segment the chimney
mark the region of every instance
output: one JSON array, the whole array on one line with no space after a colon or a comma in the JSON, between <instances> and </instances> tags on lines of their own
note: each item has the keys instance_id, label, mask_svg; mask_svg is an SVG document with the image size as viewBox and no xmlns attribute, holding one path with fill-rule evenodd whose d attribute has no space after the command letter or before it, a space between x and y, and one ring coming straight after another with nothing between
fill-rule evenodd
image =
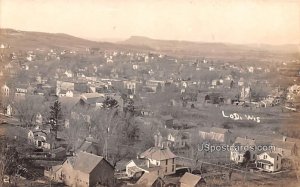
<instances>
[{"instance_id":1,"label":"chimney","mask_svg":"<svg viewBox=\"0 0 300 187\"><path fill-rule=\"evenodd\" d=\"M154 137L155 143L155 147L158 147L158 135L155 134Z\"/></svg>"},{"instance_id":2,"label":"chimney","mask_svg":"<svg viewBox=\"0 0 300 187\"><path fill-rule=\"evenodd\" d=\"M287 137L285 136L284 135L282 141L286 142L287 141Z\"/></svg>"},{"instance_id":3,"label":"chimney","mask_svg":"<svg viewBox=\"0 0 300 187\"><path fill-rule=\"evenodd\" d=\"M249 137L245 136L245 140L246 139Z\"/></svg>"},{"instance_id":4,"label":"chimney","mask_svg":"<svg viewBox=\"0 0 300 187\"><path fill-rule=\"evenodd\" d=\"M160 147L164 146L162 144L162 137L159 133L158 138L158 146Z\"/></svg>"}]
</instances>

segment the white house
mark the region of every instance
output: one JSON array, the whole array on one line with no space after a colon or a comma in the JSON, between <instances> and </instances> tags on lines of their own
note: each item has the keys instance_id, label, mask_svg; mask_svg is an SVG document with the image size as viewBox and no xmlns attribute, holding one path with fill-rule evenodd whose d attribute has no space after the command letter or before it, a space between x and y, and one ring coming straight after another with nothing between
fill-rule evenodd
<instances>
[{"instance_id":1,"label":"white house","mask_svg":"<svg viewBox=\"0 0 300 187\"><path fill-rule=\"evenodd\" d=\"M282 156L280 154L276 153L273 153L265 152L258 155L257 155L256 163L256 167L261 170L271 172L275 172L281 170L281 164Z\"/></svg>"},{"instance_id":2,"label":"white house","mask_svg":"<svg viewBox=\"0 0 300 187\"><path fill-rule=\"evenodd\" d=\"M174 130L169 133L167 137L168 143L170 143L169 147L170 146L176 148L184 148L186 145L188 138L187 134L184 133L180 131L176 130Z\"/></svg>"},{"instance_id":3,"label":"white house","mask_svg":"<svg viewBox=\"0 0 300 187\"><path fill-rule=\"evenodd\" d=\"M5 96L9 96L10 92L10 89L5 83L1 88L2 95Z\"/></svg>"},{"instance_id":4,"label":"white house","mask_svg":"<svg viewBox=\"0 0 300 187\"><path fill-rule=\"evenodd\" d=\"M71 70L67 70L63 73L69 78L73 77L73 74Z\"/></svg>"},{"instance_id":5,"label":"white house","mask_svg":"<svg viewBox=\"0 0 300 187\"><path fill-rule=\"evenodd\" d=\"M131 177L141 172L152 173L158 176L162 176L174 174L176 171L176 155L172 153L168 147L167 148L157 147L152 147L147 150L141 154L139 156L137 160L131 160L126 166L126 171L127 175Z\"/></svg>"},{"instance_id":6,"label":"white house","mask_svg":"<svg viewBox=\"0 0 300 187\"><path fill-rule=\"evenodd\" d=\"M8 105L6 108L5 114L8 116L12 116L13 112L13 109L11 105Z\"/></svg>"}]
</instances>

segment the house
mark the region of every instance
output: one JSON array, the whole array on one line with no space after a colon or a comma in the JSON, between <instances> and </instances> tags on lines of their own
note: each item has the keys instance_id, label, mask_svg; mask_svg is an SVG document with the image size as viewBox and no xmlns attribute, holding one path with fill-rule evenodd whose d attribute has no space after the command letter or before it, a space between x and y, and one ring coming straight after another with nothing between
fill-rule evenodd
<instances>
[{"instance_id":1,"label":"house","mask_svg":"<svg viewBox=\"0 0 300 187\"><path fill-rule=\"evenodd\" d=\"M243 85L240 95L240 100L245 101L250 101L251 99L251 88L249 87L244 87Z\"/></svg>"},{"instance_id":2,"label":"house","mask_svg":"<svg viewBox=\"0 0 300 187\"><path fill-rule=\"evenodd\" d=\"M210 140L221 143L225 143L231 145L233 143L234 139L234 138L231 131L228 129L220 128L216 127L212 127L210 130L210 132L200 131L199 130L199 135L201 139L206 140Z\"/></svg>"},{"instance_id":3,"label":"house","mask_svg":"<svg viewBox=\"0 0 300 187\"><path fill-rule=\"evenodd\" d=\"M71 70L67 70L64 72L64 76L65 75L69 78L73 77L73 74Z\"/></svg>"},{"instance_id":4,"label":"house","mask_svg":"<svg viewBox=\"0 0 300 187\"><path fill-rule=\"evenodd\" d=\"M238 82L238 86L244 86L245 82L244 78L241 77Z\"/></svg>"},{"instance_id":5,"label":"house","mask_svg":"<svg viewBox=\"0 0 300 187\"><path fill-rule=\"evenodd\" d=\"M99 146L98 144L93 138L89 137L87 138L83 141L82 142L78 147L75 154L78 154L80 152L89 152L87 153L98 155L99 151L98 148L99 150Z\"/></svg>"},{"instance_id":6,"label":"house","mask_svg":"<svg viewBox=\"0 0 300 187\"><path fill-rule=\"evenodd\" d=\"M104 99L105 101L105 96L104 94L96 93L84 93L86 94L82 94L81 97L80 102L79 100L80 105L90 107L102 107L103 105Z\"/></svg>"},{"instance_id":7,"label":"house","mask_svg":"<svg viewBox=\"0 0 300 187\"><path fill-rule=\"evenodd\" d=\"M147 82L146 80L145 87L149 89L153 92L155 93L158 92L164 91L165 86L165 82L164 81L152 80L148 80Z\"/></svg>"},{"instance_id":8,"label":"house","mask_svg":"<svg viewBox=\"0 0 300 187\"><path fill-rule=\"evenodd\" d=\"M34 145L37 148L44 149L48 150L57 148L61 145L64 144L64 140L62 139L55 138L55 135L48 130L42 130L38 128L30 130L29 130L27 135L28 141L29 143Z\"/></svg>"},{"instance_id":9,"label":"house","mask_svg":"<svg viewBox=\"0 0 300 187\"><path fill-rule=\"evenodd\" d=\"M184 148L186 146L188 139L188 135L185 133L181 131L177 130L173 130L170 132L169 133L167 137L167 142L169 147L178 148Z\"/></svg>"},{"instance_id":10,"label":"house","mask_svg":"<svg viewBox=\"0 0 300 187\"><path fill-rule=\"evenodd\" d=\"M284 136L282 140L275 140L272 142L272 146L273 144L275 148L274 152L277 153L281 154L284 158L292 156L297 156L297 146L295 142L288 140L288 138Z\"/></svg>"},{"instance_id":11,"label":"house","mask_svg":"<svg viewBox=\"0 0 300 187\"><path fill-rule=\"evenodd\" d=\"M164 148L165 147L152 147L139 155L141 160L142 159L145 159L148 167L152 166L151 165L159 166L161 168L157 171L157 175L163 176L167 175L174 174L176 170L176 163L175 161L176 155L173 153L171 151L168 147Z\"/></svg>"},{"instance_id":12,"label":"house","mask_svg":"<svg viewBox=\"0 0 300 187\"><path fill-rule=\"evenodd\" d=\"M61 92L61 91L65 90L69 90L74 91L75 87L75 83L71 82L61 81L57 81L56 84L56 95L58 96Z\"/></svg>"},{"instance_id":13,"label":"house","mask_svg":"<svg viewBox=\"0 0 300 187\"><path fill-rule=\"evenodd\" d=\"M258 155L257 156L255 163L256 163L256 167L261 170L269 172L275 172L281 170L281 163L282 157L279 153L275 153L265 152Z\"/></svg>"},{"instance_id":14,"label":"house","mask_svg":"<svg viewBox=\"0 0 300 187\"><path fill-rule=\"evenodd\" d=\"M179 182L179 186L182 187L198 187L205 186L206 184L205 180L199 175L195 175L188 172L187 172L180 178Z\"/></svg>"},{"instance_id":15,"label":"house","mask_svg":"<svg viewBox=\"0 0 300 187\"><path fill-rule=\"evenodd\" d=\"M210 93L206 95L205 94L204 101L205 103L218 104L224 103L224 97L219 93Z\"/></svg>"},{"instance_id":16,"label":"house","mask_svg":"<svg viewBox=\"0 0 300 187\"><path fill-rule=\"evenodd\" d=\"M243 138L241 137L237 137L234 143L231 147L230 152L230 160L234 161L235 163L240 164L249 161L253 161L255 160L256 152L255 153L256 144L255 140L247 138L248 137Z\"/></svg>"},{"instance_id":17,"label":"house","mask_svg":"<svg viewBox=\"0 0 300 187\"><path fill-rule=\"evenodd\" d=\"M156 166L152 166L148 167L147 166L146 160L142 159L133 159L135 160L131 160L126 164L125 169L126 167L126 175L129 177L133 178L137 178L141 177L144 173L147 173L159 170L160 168Z\"/></svg>"},{"instance_id":18,"label":"house","mask_svg":"<svg viewBox=\"0 0 300 187\"><path fill-rule=\"evenodd\" d=\"M153 173L146 173L144 174L143 174L141 178L138 180L134 186L135 187L164 187L164 182L161 177L158 176Z\"/></svg>"},{"instance_id":19,"label":"house","mask_svg":"<svg viewBox=\"0 0 300 187\"><path fill-rule=\"evenodd\" d=\"M13 109L11 105L8 105L5 110L5 115L8 116L12 116L13 114Z\"/></svg>"},{"instance_id":20,"label":"house","mask_svg":"<svg viewBox=\"0 0 300 187\"><path fill-rule=\"evenodd\" d=\"M58 96L61 97L73 97L74 96L74 92L71 90L61 90L61 91Z\"/></svg>"},{"instance_id":21,"label":"house","mask_svg":"<svg viewBox=\"0 0 300 187\"><path fill-rule=\"evenodd\" d=\"M217 85L221 85L220 81L218 80L220 79L216 79L212 80L211 86L212 85L214 87L219 86Z\"/></svg>"},{"instance_id":22,"label":"house","mask_svg":"<svg viewBox=\"0 0 300 187\"><path fill-rule=\"evenodd\" d=\"M174 124L174 118L170 115L164 115L166 116L162 116L163 127L164 126L166 128L172 128Z\"/></svg>"},{"instance_id":23,"label":"house","mask_svg":"<svg viewBox=\"0 0 300 187\"><path fill-rule=\"evenodd\" d=\"M54 168L51 170L53 171L51 176L56 176L64 183L69 186L88 187L96 186L97 185L101 185L110 187L114 187L114 169L112 165L107 161L103 157L92 154L85 152L81 152L75 156L67 158L63 163L60 168L57 166L54 167L59 169L54 170Z\"/></svg>"},{"instance_id":24,"label":"house","mask_svg":"<svg viewBox=\"0 0 300 187\"><path fill-rule=\"evenodd\" d=\"M123 81L124 86L124 90L125 88L127 90L129 94L135 94L136 92L136 90L138 82L136 81Z\"/></svg>"},{"instance_id":25,"label":"house","mask_svg":"<svg viewBox=\"0 0 300 187\"><path fill-rule=\"evenodd\" d=\"M10 95L10 89L5 83L1 88L1 92L3 96L7 96L6 97Z\"/></svg>"},{"instance_id":26,"label":"house","mask_svg":"<svg viewBox=\"0 0 300 187\"><path fill-rule=\"evenodd\" d=\"M57 165L47 168L45 168L44 172L44 176L52 179L53 181L62 182L62 178L61 173L62 165Z\"/></svg>"},{"instance_id":27,"label":"house","mask_svg":"<svg viewBox=\"0 0 300 187\"><path fill-rule=\"evenodd\" d=\"M38 125L42 125L43 120L43 116L39 113L37 113L35 117L35 123Z\"/></svg>"},{"instance_id":28,"label":"house","mask_svg":"<svg viewBox=\"0 0 300 187\"><path fill-rule=\"evenodd\" d=\"M18 96L19 95L24 96L28 91L27 87L29 86L26 85L20 85L16 87L15 91L15 95Z\"/></svg>"},{"instance_id":29,"label":"house","mask_svg":"<svg viewBox=\"0 0 300 187\"><path fill-rule=\"evenodd\" d=\"M138 178L140 176L145 173L152 173L156 175L156 176L165 177L163 176L174 174L176 171L176 156L172 153L168 147L164 148L160 147L152 147L143 153L138 156L138 158L130 161L126 164L126 173L128 177Z\"/></svg>"},{"instance_id":30,"label":"house","mask_svg":"<svg viewBox=\"0 0 300 187\"><path fill-rule=\"evenodd\" d=\"M58 147L58 148L53 149L48 153L50 154L52 158L59 159L65 158L66 156L66 149L62 147Z\"/></svg>"}]
</instances>

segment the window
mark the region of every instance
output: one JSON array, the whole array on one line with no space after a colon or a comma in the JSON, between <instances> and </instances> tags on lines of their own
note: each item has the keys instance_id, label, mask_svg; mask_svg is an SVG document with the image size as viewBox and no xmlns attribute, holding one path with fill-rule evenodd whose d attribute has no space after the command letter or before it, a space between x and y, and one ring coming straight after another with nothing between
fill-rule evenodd
<instances>
[{"instance_id":1,"label":"window","mask_svg":"<svg viewBox=\"0 0 300 187\"><path fill-rule=\"evenodd\" d=\"M167 173L167 166L165 169L165 173Z\"/></svg>"},{"instance_id":2,"label":"window","mask_svg":"<svg viewBox=\"0 0 300 187\"><path fill-rule=\"evenodd\" d=\"M173 158L172 163L173 165L175 161L175 158Z\"/></svg>"},{"instance_id":3,"label":"window","mask_svg":"<svg viewBox=\"0 0 300 187\"><path fill-rule=\"evenodd\" d=\"M168 160L166 160L166 165L168 165Z\"/></svg>"},{"instance_id":4,"label":"window","mask_svg":"<svg viewBox=\"0 0 300 187\"><path fill-rule=\"evenodd\" d=\"M172 172L174 172L175 168L174 164L172 167Z\"/></svg>"}]
</instances>

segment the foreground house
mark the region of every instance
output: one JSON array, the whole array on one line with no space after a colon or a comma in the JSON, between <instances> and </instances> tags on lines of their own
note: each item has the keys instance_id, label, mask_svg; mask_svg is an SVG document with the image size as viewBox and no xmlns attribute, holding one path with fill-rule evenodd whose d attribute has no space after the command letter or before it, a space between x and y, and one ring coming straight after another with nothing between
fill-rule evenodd
<instances>
[{"instance_id":1,"label":"foreground house","mask_svg":"<svg viewBox=\"0 0 300 187\"><path fill-rule=\"evenodd\" d=\"M198 175L196 175L186 172L180 179L179 181L180 185L178 186L183 187L198 187L205 186L206 183L202 177Z\"/></svg>"},{"instance_id":2,"label":"foreground house","mask_svg":"<svg viewBox=\"0 0 300 187\"><path fill-rule=\"evenodd\" d=\"M135 187L163 187L164 185L164 181L158 176L153 173L145 173L137 182L134 186Z\"/></svg>"},{"instance_id":3,"label":"foreground house","mask_svg":"<svg viewBox=\"0 0 300 187\"><path fill-rule=\"evenodd\" d=\"M88 187L100 185L111 187L115 186L114 185L114 169L109 162L104 159L103 157L92 154L85 152L80 152L77 156L69 157L64 161L62 165L52 167L49 171L45 171L45 176L51 177L53 179L59 182L62 182L68 186L84 187Z\"/></svg>"},{"instance_id":4,"label":"foreground house","mask_svg":"<svg viewBox=\"0 0 300 187\"><path fill-rule=\"evenodd\" d=\"M258 155L255 163L257 168L262 170L264 171L271 172L275 172L281 170L281 164L282 156L280 154L276 153L269 153L265 152Z\"/></svg>"},{"instance_id":5,"label":"foreground house","mask_svg":"<svg viewBox=\"0 0 300 187\"><path fill-rule=\"evenodd\" d=\"M143 173L153 173L158 176L162 176L174 174L176 171L176 155L173 154L167 146L167 148L157 147L152 147L141 154L140 154L139 158L135 160L132 160L126 164L126 172L129 177L133 177L139 175Z\"/></svg>"}]
</instances>

